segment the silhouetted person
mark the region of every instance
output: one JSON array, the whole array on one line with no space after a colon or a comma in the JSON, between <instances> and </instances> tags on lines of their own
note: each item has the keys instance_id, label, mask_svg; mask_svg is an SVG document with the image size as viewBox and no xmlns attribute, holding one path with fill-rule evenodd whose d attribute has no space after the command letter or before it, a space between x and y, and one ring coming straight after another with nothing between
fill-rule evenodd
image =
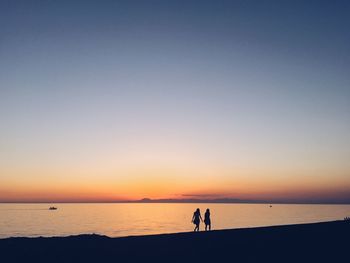
<instances>
[{"instance_id":1,"label":"silhouetted person","mask_svg":"<svg viewBox=\"0 0 350 263\"><path fill-rule=\"evenodd\" d=\"M192 220L192 222L196 225L194 229L194 232L199 231L200 220L203 221L200 213L200 210L201 209L197 208L193 215Z\"/></svg>"},{"instance_id":2,"label":"silhouetted person","mask_svg":"<svg viewBox=\"0 0 350 263\"><path fill-rule=\"evenodd\" d=\"M210 214L210 210L208 209L207 208L204 216L205 217L204 219L205 227L205 231L209 230L208 229L208 227L210 232L211 228L211 223Z\"/></svg>"}]
</instances>

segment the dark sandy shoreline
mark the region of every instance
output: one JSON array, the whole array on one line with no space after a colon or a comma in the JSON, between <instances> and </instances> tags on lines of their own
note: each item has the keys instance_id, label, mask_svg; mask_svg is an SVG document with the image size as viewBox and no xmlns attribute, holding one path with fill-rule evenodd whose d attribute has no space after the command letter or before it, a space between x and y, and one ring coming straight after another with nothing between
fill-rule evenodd
<instances>
[{"instance_id":1,"label":"dark sandy shoreline","mask_svg":"<svg viewBox=\"0 0 350 263\"><path fill-rule=\"evenodd\" d=\"M84 235L64 237L36 238L14 238L0 239L0 262L7 262L221 262L225 261L232 262L348 262L350 255L350 221L335 221L333 222L254 228L226 230L218 230L209 232L168 234L158 235L112 238L96 235Z\"/></svg>"}]
</instances>

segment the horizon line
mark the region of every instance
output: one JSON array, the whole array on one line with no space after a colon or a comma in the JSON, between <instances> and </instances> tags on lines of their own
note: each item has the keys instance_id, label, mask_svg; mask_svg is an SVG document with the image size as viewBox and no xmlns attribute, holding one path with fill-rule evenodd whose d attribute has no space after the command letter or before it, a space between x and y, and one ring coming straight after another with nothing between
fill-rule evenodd
<instances>
[{"instance_id":1,"label":"horizon line","mask_svg":"<svg viewBox=\"0 0 350 263\"><path fill-rule=\"evenodd\" d=\"M38 203L36 204L61 203L117 203L179 203L206 203L229 204L324 204L335 205L337 204L350 205L350 200L254 200L244 199L228 198L206 199L158 199L142 198L144 199L132 200L71 200L67 201L61 200L49 200L45 201L29 200L5 201L0 200L0 204L33 204Z\"/></svg>"}]
</instances>

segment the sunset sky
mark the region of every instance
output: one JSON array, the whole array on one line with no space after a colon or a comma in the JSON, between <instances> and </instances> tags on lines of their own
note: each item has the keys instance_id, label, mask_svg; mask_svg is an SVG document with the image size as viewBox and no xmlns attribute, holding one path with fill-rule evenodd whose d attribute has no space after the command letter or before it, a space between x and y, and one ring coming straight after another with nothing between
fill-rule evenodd
<instances>
[{"instance_id":1,"label":"sunset sky","mask_svg":"<svg viewBox=\"0 0 350 263\"><path fill-rule=\"evenodd\" d=\"M193 1L189 0L177 1L5 1L0 1L0 202L30 201L92 201L131 200L143 198L221 198L226 197L247 199L337 202L350 202L350 1Z\"/></svg>"}]
</instances>

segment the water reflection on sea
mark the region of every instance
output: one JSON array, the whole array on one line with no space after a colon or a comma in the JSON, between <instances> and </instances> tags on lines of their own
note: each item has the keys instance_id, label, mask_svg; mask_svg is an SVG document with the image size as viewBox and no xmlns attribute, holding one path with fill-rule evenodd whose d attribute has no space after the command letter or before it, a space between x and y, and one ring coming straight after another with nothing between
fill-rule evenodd
<instances>
[{"instance_id":1,"label":"water reflection on sea","mask_svg":"<svg viewBox=\"0 0 350 263\"><path fill-rule=\"evenodd\" d=\"M96 233L114 237L118 236L139 235L191 231L194 227L191 221L194 210L198 207L203 215L206 208L210 208L212 217L212 229L240 228L273 225L277 225L338 220L350 215L350 205L288 205L276 204L271 207L267 204L157 204L133 203L123 204L116 204L0 204L0 238L15 236L62 236L86 233ZM51 205L59 208L56 210L48 210ZM200 230L204 228L203 223Z\"/></svg>"}]
</instances>

